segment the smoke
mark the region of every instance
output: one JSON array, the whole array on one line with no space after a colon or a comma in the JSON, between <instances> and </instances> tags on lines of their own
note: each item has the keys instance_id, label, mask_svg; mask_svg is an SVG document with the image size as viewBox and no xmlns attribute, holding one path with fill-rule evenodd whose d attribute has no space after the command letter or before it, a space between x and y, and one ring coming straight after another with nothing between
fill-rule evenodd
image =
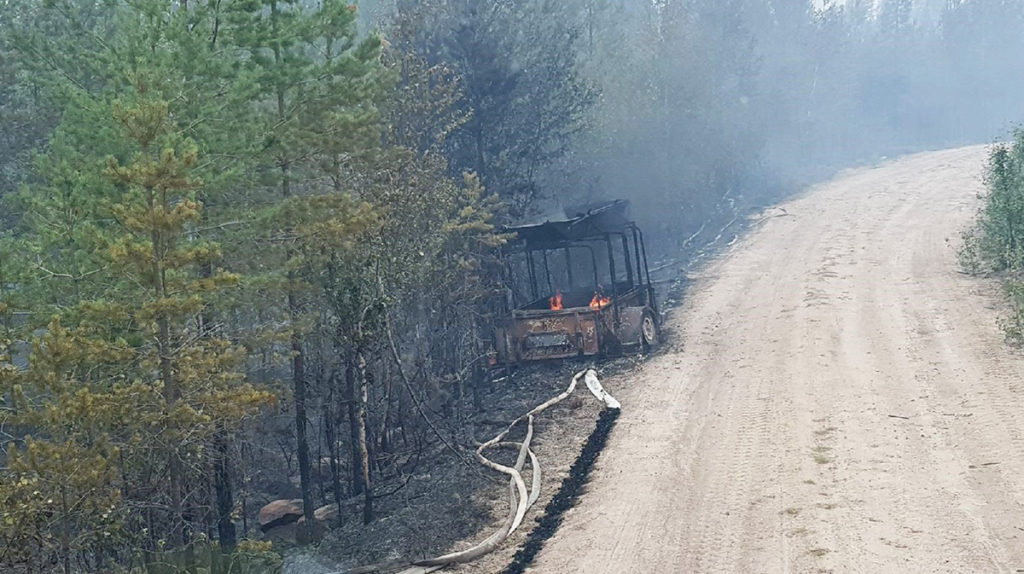
<instances>
[{"instance_id":1,"label":"smoke","mask_svg":"<svg viewBox=\"0 0 1024 574\"><path fill-rule=\"evenodd\" d=\"M547 187L552 201L605 199L615 197L631 198L635 217L658 237L663 251L670 251L703 223L729 220L843 168L909 152L992 141L1023 117L1024 39L1024 4L1014 2L877 0L810 2L767 0L672 0L623 6L600 2L587 26L597 28L599 41L581 56L584 68L601 90L591 131L581 136L572 155L550 172Z\"/></svg>"}]
</instances>

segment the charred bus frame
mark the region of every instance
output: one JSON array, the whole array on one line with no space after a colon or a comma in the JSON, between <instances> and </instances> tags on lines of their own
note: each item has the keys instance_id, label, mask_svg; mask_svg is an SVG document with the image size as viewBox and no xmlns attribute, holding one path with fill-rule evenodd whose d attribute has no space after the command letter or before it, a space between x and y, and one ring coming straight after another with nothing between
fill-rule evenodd
<instances>
[{"instance_id":1,"label":"charred bus frame","mask_svg":"<svg viewBox=\"0 0 1024 574\"><path fill-rule=\"evenodd\" d=\"M631 348L650 347L658 343L660 322L653 284L651 280L643 232L626 215L629 202L617 200L567 211L573 215L541 223L505 228L517 237L505 251L506 261L520 257L529 294L525 302L518 300L512 264L506 265L506 281L509 287L508 316L495 332L496 363L515 364L540 360L615 355ZM589 256L591 284L577 283L579 268L573 251L584 250ZM561 254L565 283L557 284L553 280L550 253Z\"/></svg>"}]
</instances>

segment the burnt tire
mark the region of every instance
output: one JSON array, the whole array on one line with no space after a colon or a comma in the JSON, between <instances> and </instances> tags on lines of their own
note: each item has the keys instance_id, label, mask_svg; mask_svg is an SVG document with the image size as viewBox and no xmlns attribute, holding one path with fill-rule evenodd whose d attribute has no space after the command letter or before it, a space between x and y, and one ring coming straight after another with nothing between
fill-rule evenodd
<instances>
[{"instance_id":1,"label":"burnt tire","mask_svg":"<svg viewBox=\"0 0 1024 574\"><path fill-rule=\"evenodd\" d=\"M641 346L644 352L648 352L657 347L660 342L660 329L658 320L653 311L649 309L644 309L641 320L640 333L640 338Z\"/></svg>"}]
</instances>

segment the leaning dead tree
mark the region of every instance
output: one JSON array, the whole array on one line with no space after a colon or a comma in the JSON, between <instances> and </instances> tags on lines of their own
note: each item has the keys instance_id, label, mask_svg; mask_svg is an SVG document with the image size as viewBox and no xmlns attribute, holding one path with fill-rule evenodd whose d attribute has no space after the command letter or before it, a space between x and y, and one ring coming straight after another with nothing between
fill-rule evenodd
<instances>
[{"instance_id":1,"label":"leaning dead tree","mask_svg":"<svg viewBox=\"0 0 1024 574\"><path fill-rule=\"evenodd\" d=\"M509 476L509 512L499 528L487 538L468 549L414 562L403 569L401 565L391 562L347 570L336 574L376 574L398 570L398 574L425 574L442 569L450 565L470 562L493 551L506 539L519 528L526 514L539 498L540 494L542 471L538 458L531 447L534 431L534 421L537 416L571 396L582 379L589 390L606 408L619 409L621 405L604 390L594 369L586 369L575 374L566 390L512 421L502 432L478 446L475 452L475 459L485 467ZM518 455L513 466L502 465L488 458L486 454L491 448L518 448ZM505 440L517 426L526 425L526 435L521 443ZM528 459L531 471L531 484L528 488L522 473Z\"/></svg>"}]
</instances>

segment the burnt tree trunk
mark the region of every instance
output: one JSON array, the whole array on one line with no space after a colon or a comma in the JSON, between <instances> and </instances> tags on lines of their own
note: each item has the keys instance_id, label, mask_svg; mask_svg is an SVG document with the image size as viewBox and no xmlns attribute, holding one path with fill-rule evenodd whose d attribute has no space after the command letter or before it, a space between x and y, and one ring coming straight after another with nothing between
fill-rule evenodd
<instances>
[{"instance_id":1,"label":"burnt tree trunk","mask_svg":"<svg viewBox=\"0 0 1024 574\"><path fill-rule=\"evenodd\" d=\"M328 445L329 466L331 474L331 482L334 501L338 508L337 519L337 525L341 526L343 522L341 510L342 492L338 460L339 456L336 423L337 404L335 388L337 376L336 371L332 371L327 380L327 391L325 400L323 401L322 414L324 425L325 438Z\"/></svg>"},{"instance_id":2,"label":"burnt tree trunk","mask_svg":"<svg viewBox=\"0 0 1024 574\"><path fill-rule=\"evenodd\" d=\"M242 525L242 538L247 537L249 532L248 515L248 501L246 484L248 483L248 468L246 443L244 440L240 445L240 454L239 461L241 465L240 474L240 481L241 487L240 498Z\"/></svg>"},{"instance_id":3,"label":"burnt tree trunk","mask_svg":"<svg viewBox=\"0 0 1024 574\"><path fill-rule=\"evenodd\" d=\"M316 476L315 480L318 490L320 503L327 500L325 482L323 478L323 439L326 432L324 428L325 422L323 417L321 416L318 423L315 435L316 437ZM317 396L321 398L321 412L324 413L330 408L324 405L323 392L322 392L324 385L323 371L319 370L317 377Z\"/></svg>"},{"instance_id":4,"label":"burnt tree trunk","mask_svg":"<svg viewBox=\"0 0 1024 574\"><path fill-rule=\"evenodd\" d=\"M364 356L361 351L356 354L360 373L360 386L357 406L358 434L358 448L364 501L363 508L363 524L369 524L373 518L373 506L372 483L370 477L370 458L368 446L367 427L367 411L369 382L370 376Z\"/></svg>"},{"instance_id":5,"label":"burnt tree trunk","mask_svg":"<svg viewBox=\"0 0 1024 574\"><path fill-rule=\"evenodd\" d=\"M225 436L219 434L215 439L214 480L216 503L217 527L217 533L221 551L225 554L229 554L233 552L237 542L236 528L232 518L234 502L230 471L229 442Z\"/></svg>"},{"instance_id":6,"label":"burnt tree trunk","mask_svg":"<svg viewBox=\"0 0 1024 574\"><path fill-rule=\"evenodd\" d=\"M302 342L297 332L295 331L299 313L298 305L293 287L294 276L289 272L289 287L288 300L289 312L293 327L293 331L291 336L293 385L298 468L299 466L301 494L303 502L303 512L305 519L305 533L299 533L302 542L307 542L314 524L310 460L307 433L306 393L307 387L305 379L305 365Z\"/></svg>"},{"instance_id":7,"label":"burnt tree trunk","mask_svg":"<svg viewBox=\"0 0 1024 574\"><path fill-rule=\"evenodd\" d=\"M355 387L355 367L350 360L345 373L345 398L350 429L351 469L351 494L354 496L362 493L363 489L362 475L359 462L360 458L359 442L360 428Z\"/></svg>"},{"instance_id":8,"label":"burnt tree trunk","mask_svg":"<svg viewBox=\"0 0 1024 574\"><path fill-rule=\"evenodd\" d=\"M381 374L383 375L384 395L382 402L383 408L383 413L381 417L381 423L379 427L379 453L392 453L392 447L390 438L392 421L391 412L392 393L393 387L391 373L386 371Z\"/></svg>"}]
</instances>

